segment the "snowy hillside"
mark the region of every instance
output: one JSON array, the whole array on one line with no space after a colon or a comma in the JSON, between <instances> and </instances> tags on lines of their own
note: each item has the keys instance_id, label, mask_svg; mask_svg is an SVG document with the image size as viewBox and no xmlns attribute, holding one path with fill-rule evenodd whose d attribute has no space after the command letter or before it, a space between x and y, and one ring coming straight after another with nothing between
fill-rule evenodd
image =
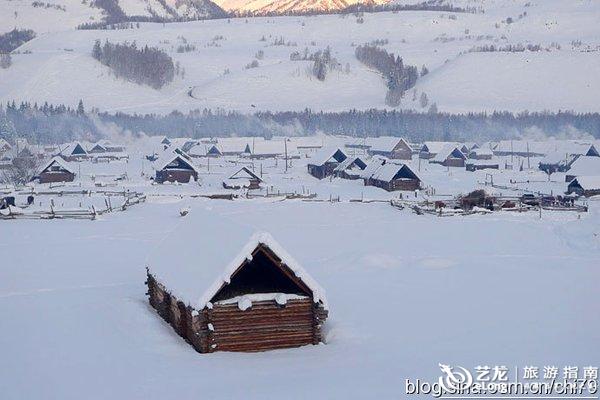
<instances>
[{"instance_id":1,"label":"snowy hillside","mask_svg":"<svg viewBox=\"0 0 600 400\"><path fill-rule=\"evenodd\" d=\"M418 79L415 88L406 92L399 107L425 111L435 102L439 110L456 112L501 110L518 111L567 110L600 112L600 75L596 73L600 66L600 26L597 22L600 3L583 0L570 2L554 1L531 3L522 0L511 2L457 2L460 6L485 7L485 14L416 11L365 13L361 20L352 15L231 19L164 24L142 23L139 29L82 31L70 30L39 35L15 51L11 68L0 70L0 103L11 100L76 104L81 98L88 107L112 111L168 113L173 110L220 108L250 112L258 110L335 110L385 108L386 83L380 75L359 62L354 55L357 45L374 42L388 51L401 56L406 64L427 68L430 73ZM154 45L166 51L184 72L160 91L115 78L109 69L90 57L95 39ZM293 52L315 52L329 47L341 68L330 71L324 81L317 80L311 72L312 61L290 61ZM480 51L493 46L497 49L530 45L540 51ZM128 13L141 13L144 8L129 0L125 8Z\"/></svg>"}]
</instances>

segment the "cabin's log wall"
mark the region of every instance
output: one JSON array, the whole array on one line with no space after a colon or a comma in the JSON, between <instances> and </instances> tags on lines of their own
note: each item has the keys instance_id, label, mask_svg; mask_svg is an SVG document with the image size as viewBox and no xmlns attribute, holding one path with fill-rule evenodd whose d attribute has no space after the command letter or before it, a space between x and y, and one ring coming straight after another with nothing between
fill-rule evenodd
<instances>
[{"instance_id":1,"label":"cabin's log wall","mask_svg":"<svg viewBox=\"0 0 600 400\"><path fill-rule=\"evenodd\" d=\"M315 343L320 336L320 326L316 326L315 313L312 300L308 298L304 299L289 300L286 305L282 306L273 301L265 301L253 302L252 307L246 310L240 310L237 304L215 305L213 309L208 311L208 319L214 328L211 334L210 351L260 351L279 348L295 347Z\"/></svg>"},{"instance_id":2,"label":"cabin's log wall","mask_svg":"<svg viewBox=\"0 0 600 400\"><path fill-rule=\"evenodd\" d=\"M150 304L166 322L170 324L177 333L201 353L220 351L237 351L248 352L301 346L311 344L317 344L323 341L322 326L328 315L322 304L313 302L311 298L288 300L286 305L278 305L274 300L254 302L251 308L241 311L236 303L224 305L214 305L212 309L206 308L199 312L184 304L166 290L152 275L148 274L146 280Z\"/></svg>"}]
</instances>

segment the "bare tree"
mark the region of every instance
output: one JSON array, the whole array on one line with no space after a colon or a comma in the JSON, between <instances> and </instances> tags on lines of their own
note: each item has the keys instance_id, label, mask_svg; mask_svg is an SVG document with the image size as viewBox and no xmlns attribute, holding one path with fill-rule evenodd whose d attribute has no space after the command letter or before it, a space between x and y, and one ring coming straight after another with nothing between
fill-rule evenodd
<instances>
[{"instance_id":1,"label":"bare tree","mask_svg":"<svg viewBox=\"0 0 600 400\"><path fill-rule=\"evenodd\" d=\"M22 157L18 158L15 158L9 168L1 170L0 179L2 183L17 186L21 186L31 181L38 173L41 163L37 157Z\"/></svg>"}]
</instances>

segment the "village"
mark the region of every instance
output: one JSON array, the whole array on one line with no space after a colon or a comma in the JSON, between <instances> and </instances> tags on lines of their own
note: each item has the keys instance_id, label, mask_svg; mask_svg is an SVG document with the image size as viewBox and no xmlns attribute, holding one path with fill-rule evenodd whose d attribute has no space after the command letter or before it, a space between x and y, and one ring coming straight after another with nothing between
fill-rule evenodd
<instances>
[{"instance_id":1,"label":"village","mask_svg":"<svg viewBox=\"0 0 600 400\"><path fill-rule=\"evenodd\" d=\"M2 196L0 218L29 218L94 217L108 211L121 210L144 201L149 197L171 196L222 199L274 198L305 201L385 201L396 207L443 216L481 212L542 210L586 212L589 198L600 194L600 144L589 140L552 140L544 141L506 140L495 143L410 142L400 137L357 138L326 136L300 137L240 137L205 139L159 137L144 137L128 144L118 144L105 140L94 143L76 142L52 146L29 145L25 139L11 144L4 140L0 143L0 170L6 178L19 173L27 178L17 186L11 186L9 180L0 189Z\"/></svg>"}]
</instances>

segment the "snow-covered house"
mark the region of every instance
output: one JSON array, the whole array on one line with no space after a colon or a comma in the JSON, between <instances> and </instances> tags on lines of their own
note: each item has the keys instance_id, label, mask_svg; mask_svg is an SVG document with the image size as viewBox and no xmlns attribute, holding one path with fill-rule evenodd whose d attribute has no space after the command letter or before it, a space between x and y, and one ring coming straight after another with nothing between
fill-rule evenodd
<instances>
[{"instance_id":1,"label":"snow-covered house","mask_svg":"<svg viewBox=\"0 0 600 400\"><path fill-rule=\"evenodd\" d=\"M404 190L407 191L413 191L421 188L422 181L419 177L408 165L391 162L387 162L378 168L377 168L373 174L365 180L365 185L370 186L375 186L390 191Z\"/></svg>"},{"instance_id":2,"label":"snow-covered house","mask_svg":"<svg viewBox=\"0 0 600 400\"><path fill-rule=\"evenodd\" d=\"M412 158L412 149L405 139L398 137L378 137L374 138L368 138L366 141L368 148L368 154L372 155L379 155L387 157L387 158L409 160Z\"/></svg>"},{"instance_id":3,"label":"snow-covered house","mask_svg":"<svg viewBox=\"0 0 600 400\"><path fill-rule=\"evenodd\" d=\"M157 165L155 178L155 182L159 183L170 182L188 183L192 180L197 181L199 172L197 168L189 158L190 157L185 157L183 152L167 151L156 161Z\"/></svg>"},{"instance_id":4,"label":"snow-covered house","mask_svg":"<svg viewBox=\"0 0 600 400\"><path fill-rule=\"evenodd\" d=\"M438 151L434 157L429 160L432 163L440 164L447 167L465 167L465 163L466 157L462 151L455 145L451 143L447 143Z\"/></svg>"},{"instance_id":5,"label":"snow-covered house","mask_svg":"<svg viewBox=\"0 0 600 400\"><path fill-rule=\"evenodd\" d=\"M75 177L75 173L73 169L69 164L69 163L62 158L57 156L53 158L44 165L43 165L38 174L38 179L40 183L72 182Z\"/></svg>"},{"instance_id":6,"label":"snow-covered house","mask_svg":"<svg viewBox=\"0 0 600 400\"><path fill-rule=\"evenodd\" d=\"M150 305L198 352L234 351L251 352L316 344L322 342L322 326L328 315L328 308L324 291L300 264L268 233L257 232L247 226L238 225L232 220L224 224L223 218L195 208L186 218L162 243L148 259L147 285ZM194 245L189 245L190 238L195 238Z\"/></svg>"},{"instance_id":7,"label":"snow-covered house","mask_svg":"<svg viewBox=\"0 0 600 400\"><path fill-rule=\"evenodd\" d=\"M559 152L552 152L543 157L540 161L538 165L539 169L549 174L557 172L564 172L570 169L571 166L574 162L580 155L571 155Z\"/></svg>"},{"instance_id":8,"label":"snow-covered house","mask_svg":"<svg viewBox=\"0 0 600 400\"><path fill-rule=\"evenodd\" d=\"M240 189L244 188L249 189L259 189L260 185L263 181L262 179L246 166L241 167L243 168L237 168L223 183L223 187L227 189Z\"/></svg>"},{"instance_id":9,"label":"snow-covered house","mask_svg":"<svg viewBox=\"0 0 600 400\"><path fill-rule=\"evenodd\" d=\"M334 176L339 177L345 179L349 179L354 180L360 178L360 174L367 166L366 162L365 162L359 157L348 157L338 165L334 170Z\"/></svg>"},{"instance_id":10,"label":"snow-covered house","mask_svg":"<svg viewBox=\"0 0 600 400\"><path fill-rule=\"evenodd\" d=\"M567 193L573 193L587 197L595 196L600 194L600 176L579 176L574 179L568 184Z\"/></svg>"},{"instance_id":11,"label":"snow-covered house","mask_svg":"<svg viewBox=\"0 0 600 400\"><path fill-rule=\"evenodd\" d=\"M600 176L600 157L592 156L580 156L571 164L569 169L566 173L565 179L568 183L579 176Z\"/></svg>"},{"instance_id":12,"label":"snow-covered house","mask_svg":"<svg viewBox=\"0 0 600 400\"><path fill-rule=\"evenodd\" d=\"M333 174L336 167L348 157L340 148L324 148L317 152L310 160L307 166L308 170L308 173L318 179L322 179Z\"/></svg>"},{"instance_id":13,"label":"snow-covered house","mask_svg":"<svg viewBox=\"0 0 600 400\"><path fill-rule=\"evenodd\" d=\"M12 147L4 138L0 138L0 154L5 153L3 152L9 151Z\"/></svg>"},{"instance_id":14,"label":"snow-covered house","mask_svg":"<svg viewBox=\"0 0 600 400\"><path fill-rule=\"evenodd\" d=\"M447 147L450 146L459 147L459 144L454 142L445 142L429 141L424 142L419 151L419 157L422 159L431 159L435 157L439 153Z\"/></svg>"},{"instance_id":15,"label":"snow-covered house","mask_svg":"<svg viewBox=\"0 0 600 400\"><path fill-rule=\"evenodd\" d=\"M473 172L478 170L491 169L499 169L499 162L487 159L471 159L466 162L465 167L467 171Z\"/></svg>"},{"instance_id":16,"label":"snow-covered house","mask_svg":"<svg viewBox=\"0 0 600 400\"><path fill-rule=\"evenodd\" d=\"M88 153L80 142L75 142L68 145L60 151L59 155L67 161L75 161L84 159L88 157Z\"/></svg>"},{"instance_id":17,"label":"snow-covered house","mask_svg":"<svg viewBox=\"0 0 600 400\"><path fill-rule=\"evenodd\" d=\"M468 154L468 158L476 160L491 160L493 157L493 153L491 149L484 147L476 147L478 148L471 149L469 153Z\"/></svg>"}]
</instances>

